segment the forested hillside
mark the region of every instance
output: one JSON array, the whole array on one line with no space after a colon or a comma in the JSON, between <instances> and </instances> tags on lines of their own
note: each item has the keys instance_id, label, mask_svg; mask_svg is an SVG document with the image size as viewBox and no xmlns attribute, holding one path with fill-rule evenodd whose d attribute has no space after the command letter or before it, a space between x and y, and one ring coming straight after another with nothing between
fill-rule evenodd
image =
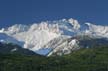
<instances>
[{"instance_id":1,"label":"forested hillside","mask_svg":"<svg viewBox=\"0 0 108 71\"><path fill-rule=\"evenodd\" d=\"M85 48L83 48L68 55L60 56L54 56L48 57L36 55L29 56L25 55L13 54L0 54L0 71L108 71L108 48L107 46L103 46L103 47Z\"/></svg>"}]
</instances>

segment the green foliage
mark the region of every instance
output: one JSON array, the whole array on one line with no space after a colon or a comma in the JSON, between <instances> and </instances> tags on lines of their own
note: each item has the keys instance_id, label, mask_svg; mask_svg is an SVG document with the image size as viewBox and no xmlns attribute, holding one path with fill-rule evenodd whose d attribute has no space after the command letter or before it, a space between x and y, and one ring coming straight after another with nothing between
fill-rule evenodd
<instances>
[{"instance_id":1,"label":"green foliage","mask_svg":"<svg viewBox=\"0 0 108 71\"><path fill-rule=\"evenodd\" d=\"M15 54L28 55L38 55L36 53L27 49L25 49L15 44L11 43L1 43L0 41L0 54ZM13 50L14 50L14 51L13 52Z\"/></svg>"},{"instance_id":2,"label":"green foliage","mask_svg":"<svg viewBox=\"0 0 108 71\"><path fill-rule=\"evenodd\" d=\"M105 46L101 47L87 48L83 48L68 55L60 56L58 56L54 57L56 56L48 57L40 56L36 55L32 56L21 55L15 54L1 54L0 57L0 71L108 71L108 48L107 46L103 47Z\"/></svg>"}]
</instances>

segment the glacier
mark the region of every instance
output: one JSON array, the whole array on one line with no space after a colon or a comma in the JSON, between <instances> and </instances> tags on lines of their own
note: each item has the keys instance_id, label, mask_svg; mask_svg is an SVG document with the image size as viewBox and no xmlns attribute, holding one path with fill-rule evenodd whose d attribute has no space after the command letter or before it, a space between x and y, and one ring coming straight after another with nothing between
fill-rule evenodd
<instances>
[{"instance_id":1,"label":"glacier","mask_svg":"<svg viewBox=\"0 0 108 71\"><path fill-rule=\"evenodd\" d=\"M51 53L49 52L53 51L54 52L59 51L63 51L67 50L69 51L69 49L73 49L73 47L77 45L74 44L77 44L76 39L71 39L70 42L66 42L72 37L79 36L85 36L85 35L96 38L108 38L108 26L97 25L89 23L85 23L83 24L78 22L77 20L71 18L69 19L64 19L52 21L47 21L39 23L34 23L30 25L28 25L16 24L10 27L6 28L2 28L0 31L0 40L1 42L5 41L8 42L6 41L10 42L9 41L13 43L17 44L23 47L23 48L31 50L39 54L45 55L48 54L50 55ZM68 53L69 53L69 52L65 52Z\"/></svg>"}]
</instances>

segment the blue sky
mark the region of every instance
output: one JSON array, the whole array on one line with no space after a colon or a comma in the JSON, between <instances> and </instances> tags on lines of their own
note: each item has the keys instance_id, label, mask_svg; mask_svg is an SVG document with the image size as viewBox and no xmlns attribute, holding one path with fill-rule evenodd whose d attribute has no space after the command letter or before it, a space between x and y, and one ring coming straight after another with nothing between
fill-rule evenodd
<instances>
[{"instance_id":1,"label":"blue sky","mask_svg":"<svg viewBox=\"0 0 108 71\"><path fill-rule=\"evenodd\" d=\"M104 25L108 25L108 0L0 0L0 28L8 26L15 24L31 24L35 22L39 22L49 20L56 20L65 18L69 19L67 18L73 18L79 20L80 23L88 22Z\"/></svg>"}]
</instances>

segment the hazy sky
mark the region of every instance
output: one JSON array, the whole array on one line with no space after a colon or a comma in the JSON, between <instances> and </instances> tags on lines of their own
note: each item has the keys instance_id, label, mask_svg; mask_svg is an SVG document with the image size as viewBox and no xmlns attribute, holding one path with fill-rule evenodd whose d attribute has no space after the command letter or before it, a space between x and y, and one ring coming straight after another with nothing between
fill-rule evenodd
<instances>
[{"instance_id":1,"label":"hazy sky","mask_svg":"<svg viewBox=\"0 0 108 71\"><path fill-rule=\"evenodd\" d=\"M73 18L79 20L79 22L84 23L84 22L88 22L104 25L108 25L108 0L0 0L0 28L2 27L9 26L15 24L31 24L35 22L39 22L49 20L56 20L66 18Z\"/></svg>"}]
</instances>

